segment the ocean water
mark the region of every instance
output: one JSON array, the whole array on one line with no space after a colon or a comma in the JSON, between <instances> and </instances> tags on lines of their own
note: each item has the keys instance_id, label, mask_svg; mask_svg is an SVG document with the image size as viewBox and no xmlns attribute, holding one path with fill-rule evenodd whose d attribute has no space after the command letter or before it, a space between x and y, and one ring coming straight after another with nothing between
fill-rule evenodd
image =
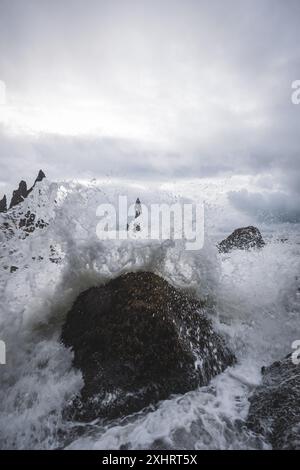
<instances>
[{"instance_id":1,"label":"ocean water","mask_svg":"<svg viewBox=\"0 0 300 470\"><path fill-rule=\"evenodd\" d=\"M0 365L0 449L9 449L270 449L270 444L248 430L245 423L249 406L248 398L261 379L260 368L291 352L293 341L300 339L300 231L297 225L259 225L267 244L261 251L235 251L226 255L217 253L216 243L229 234L231 230L248 222L238 215L229 213L221 191L212 188L208 197L204 248L198 251L185 251L183 241L99 241L96 235L96 207L101 202L116 202L118 194L126 194L133 203L138 195L145 202L173 202L182 199L196 201L204 189L198 184L149 186L130 184L124 185L94 181L50 183L44 180L20 209L24 211L30 209L48 221L49 225L25 238L18 232L8 240L1 234L0 315L0 339L6 342L7 365ZM148 269L164 277L175 286L190 290L194 295L207 300L207 314L237 356L237 364L213 379L209 385L179 396L173 396L148 409L112 422L95 421L85 424L63 420L63 409L74 394L79 394L83 383L81 373L72 367L72 353L60 343L61 326L72 303L81 291L104 282L126 271ZM49 262L49 245L54 247L58 263ZM11 265L19 267L13 274L2 267Z\"/></svg>"}]
</instances>

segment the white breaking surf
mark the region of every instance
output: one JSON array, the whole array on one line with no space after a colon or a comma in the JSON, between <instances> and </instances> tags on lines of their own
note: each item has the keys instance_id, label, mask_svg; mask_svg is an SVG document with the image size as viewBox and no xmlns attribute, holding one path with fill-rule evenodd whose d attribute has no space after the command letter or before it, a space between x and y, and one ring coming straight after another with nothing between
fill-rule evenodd
<instances>
[{"instance_id":1,"label":"white breaking surf","mask_svg":"<svg viewBox=\"0 0 300 470\"><path fill-rule=\"evenodd\" d=\"M7 365L0 368L0 448L73 448L106 449L128 448L225 449L265 448L269 445L247 430L245 424L248 408L248 396L260 379L260 367L290 352L292 342L300 338L299 305L300 301L298 293L300 268L299 228L295 226L276 227L276 233L271 233L271 227L264 227L263 235L268 243L262 251L236 251L228 255L220 255L214 245L224 237L219 217L221 201L208 195L205 248L197 252L189 252L183 249L183 241L99 241L96 235L96 207L102 202L114 203L120 193L126 194L133 203L138 195L142 202L172 202L182 199L196 201L199 196L203 197L203 188L200 182L180 186L123 184L111 182L73 182L53 183L43 180L26 200L16 208L14 218L21 217L29 210L49 224L44 228L36 230L26 237L22 229L13 228L14 233L0 231L1 253L0 288L0 339L6 342ZM72 367L72 354L59 342L61 326L69 308L79 293L90 286L99 284L124 272L145 268L160 274L176 286L191 290L195 295L207 300L207 312L238 358L238 364L214 379L209 386L161 402L155 410L144 412L107 424L100 421L88 424L65 422L62 417L63 408L74 393L79 393L82 386L82 375ZM277 241L283 231L289 235L285 244ZM0 224L9 218L8 214L0 214ZM10 272L12 266L19 269Z\"/></svg>"}]
</instances>

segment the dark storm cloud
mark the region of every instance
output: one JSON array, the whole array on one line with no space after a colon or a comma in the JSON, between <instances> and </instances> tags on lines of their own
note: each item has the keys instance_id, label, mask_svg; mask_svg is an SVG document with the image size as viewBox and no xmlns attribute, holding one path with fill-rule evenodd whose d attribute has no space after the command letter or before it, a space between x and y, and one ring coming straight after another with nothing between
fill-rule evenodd
<instances>
[{"instance_id":1,"label":"dark storm cloud","mask_svg":"<svg viewBox=\"0 0 300 470\"><path fill-rule=\"evenodd\" d=\"M76 0L0 0L0 79L4 80L8 91L10 120L0 119L3 125L0 137L2 187L19 179L21 171L31 174L43 166L51 178L66 178L85 175L100 176L107 174L127 177L152 178L220 176L233 174L250 175L274 175L269 185L275 195L259 200L265 211L283 211L295 217L294 202L300 186L300 158L299 153L300 107L291 103L291 83L300 77L300 2L296 0L209 0L166 1ZM231 203L241 209L254 212L255 196L237 193L230 196ZM24 122L39 134L24 131ZM17 131L11 132L11 123L16 123ZM290 202L291 212L287 207L286 197Z\"/></svg>"}]
</instances>

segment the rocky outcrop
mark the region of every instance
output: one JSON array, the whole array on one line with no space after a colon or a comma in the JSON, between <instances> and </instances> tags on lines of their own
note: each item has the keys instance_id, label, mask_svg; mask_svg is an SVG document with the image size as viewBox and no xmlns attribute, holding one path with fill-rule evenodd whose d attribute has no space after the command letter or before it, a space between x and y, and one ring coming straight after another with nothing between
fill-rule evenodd
<instances>
[{"instance_id":1,"label":"rocky outcrop","mask_svg":"<svg viewBox=\"0 0 300 470\"><path fill-rule=\"evenodd\" d=\"M7 199L5 194L4 196L0 201L0 212L6 212L7 210Z\"/></svg>"},{"instance_id":2,"label":"rocky outcrop","mask_svg":"<svg viewBox=\"0 0 300 470\"><path fill-rule=\"evenodd\" d=\"M127 223L127 231L131 230L131 231L135 232L139 232L141 231L141 227L139 223L137 223L135 219L138 219L142 213L142 207L141 202L139 198L137 198L135 203L134 210L135 213L134 220L130 222L132 223Z\"/></svg>"},{"instance_id":3,"label":"rocky outcrop","mask_svg":"<svg viewBox=\"0 0 300 470\"><path fill-rule=\"evenodd\" d=\"M22 180L19 184L19 185L18 189L13 191L13 194L9 208L11 208L17 205L23 201L32 191L36 184L36 183L42 181L45 177L45 173L41 170L40 170L36 179L33 185L30 189L27 189L27 184L26 182Z\"/></svg>"},{"instance_id":4,"label":"rocky outcrop","mask_svg":"<svg viewBox=\"0 0 300 470\"><path fill-rule=\"evenodd\" d=\"M215 333L209 320L203 313L201 302L192 299L157 275L147 272L140 272L123 275L99 287L94 287L80 294L67 316L62 332L62 342L74 351L74 366L82 371L84 383L80 398L75 399L66 412L66 416L82 420L89 420L99 417L112 418L129 414L168 397L172 394L183 393L209 383L210 379L235 362L233 354L229 351L221 337Z\"/></svg>"},{"instance_id":5,"label":"rocky outcrop","mask_svg":"<svg viewBox=\"0 0 300 470\"><path fill-rule=\"evenodd\" d=\"M41 181L46 177L44 173L41 169L32 187L28 191L26 181L21 181L17 190L14 191L8 212L5 210L1 211L1 208L6 209L6 196L0 203L0 212L7 212L1 217L0 224L0 230L4 235L6 239L10 239L14 234L16 230L21 229L24 236L27 236L37 228L45 228L48 224L42 217L38 217L36 213L36 206L33 211L27 207L18 205L25 200L34 189L37 183ZM39 189L39 195L41 192ZM39 203L37 207L40 207Z\"/></svg>"},{"instance_id":6,"label":"rocky outcrop","mask_svg":"<svg viewBox=\"0 0 300 470\"><path fill-rule=\"evenodd\" d=\"M36 183L41 181L46 177L45 173L41 170L40 169L37 177L33 186L34 187Z\"/></svg>"},{"instance_id":7,"label":"rocky outcrop","mask_svg":"<svg viewBox=\"0 0 300 470\"><path fill-rule=\"evenodd\" d=\"M231 235L224 240L218 245L219 251L223 253L227 253L234 249L247 250L254 248L262 248L265 244L259 229L253 226L248 226L250 227L239 228L234 231Z\"/></svg>"},{"instance_id":8,"label":"rocky outcrop","mask_svg":"<svg viewBox=\"0 0 300 470\"><path fill-rule=\"evenodd\" d=\"M22 180L20 181L18 189L13 191L13 194L10 205L10 209L15 206L19 204L21 202L27 197L28 193L27 185L25 181Z\"/></svg>"},{"instance_id":9,"label":"rocky outcrop","mask_svg":"<svg viewBox=\"0 0 300 470\"><path fill-rule=\"evenodd\" d=\"M300 365L293 364L291 354L283 360L275 362L269 367L262 369L263 377L262 383L256 390L250 399L250 406L248 420L248 424L251 429L265 437L272 445L274 449L300 449Z\"/></svg>"}]
</instances>

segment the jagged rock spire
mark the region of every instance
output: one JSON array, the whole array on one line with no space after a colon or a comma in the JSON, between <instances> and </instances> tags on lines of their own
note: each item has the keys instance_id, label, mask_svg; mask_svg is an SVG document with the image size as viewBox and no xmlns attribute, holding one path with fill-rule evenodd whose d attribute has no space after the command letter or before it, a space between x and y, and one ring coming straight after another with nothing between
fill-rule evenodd
<instances>
[{"instance_id":1,"label":"jagged rock spire","mask_svg":"<svg viewBox=\"0 0 300 470\"><path fill-rule=\"evenodd\" d=\"M135 213L135 219L137 219L142 213L142 208L141 203L139 197L136 200L134 207ZM133 231L140 231L141 229L140 224L135 222L134 221L133 228L132 226ZM130 228L130 225L131 224L127 223L127 232Z\"/></svg>"},{"instance_id":2,"label":"jagged rock spire","mask_svg":"<svg viewBox=\"0 0 300 470\"><path fill-rule=\"evenodd\" d=\"M142 212L141 203L139 198L136 199L135 208L135 218L139 217L140 216Z\"/></svg>"},{"instance_id":3,"label":"jagged rock spire","mask_svg":"<svg viewBox=\"0 0 300 470\"><path fill-rule=\"evenodd\" d=\"M11 208L15 206L24 200L27 196L28 195L27 184L24 180L22 180L20 181L18 189L13 191L13 195L11 200L10 207Z\"/></svg>"},{"instance_id":4,"label":"jagged rock spire","mask_svg":"<svg viewBox=\"0 0 300 470\"><path fill-rule=\"evenodd\" d=\"M142 211L141 203L139 198L136 199L135 208L135 219L136 219L141 215ZM141 231L141 227L139 223L135 223L134 226L134 230L137 231Z\"/></svg>"},{"instance_id":5,"label":"jagged rock spire","mask_svg":"<svg viewBox=\"0 0 300 470\"><path fill-rule=\"evenodd\" d=\"M44 172L41 170L40 169L37 177L35 181L35 183L38 182L42 181L46 176Z\"/></svg>"},{"instance_id":6,"label":"jagged rock spire","mask_svg":"<svg viewBox=\"0 0 300 470\"><path fill-rule=\"evenodd\" d=\"M11 208L15 206L24 200L30 193L33 189L35 187L36 183L41 181L46 177L43 171L41 170L40 169L37 177L33 185L30 189L27 189L27 185L26 182L22 180L19 185L18 189L13 191L13 194L9 208Z\"/></svg>"},{"instance_id":7,"label":"jagged rock spire","mask_svg":"<svg viewBox=\"0 0 300 470\"><path fill-rule=\"evenodd\" d=\"M0 212L6 212L7 210L7 199L5 194L4 196L0 201Z\"/></svg>"}]
</instances>

